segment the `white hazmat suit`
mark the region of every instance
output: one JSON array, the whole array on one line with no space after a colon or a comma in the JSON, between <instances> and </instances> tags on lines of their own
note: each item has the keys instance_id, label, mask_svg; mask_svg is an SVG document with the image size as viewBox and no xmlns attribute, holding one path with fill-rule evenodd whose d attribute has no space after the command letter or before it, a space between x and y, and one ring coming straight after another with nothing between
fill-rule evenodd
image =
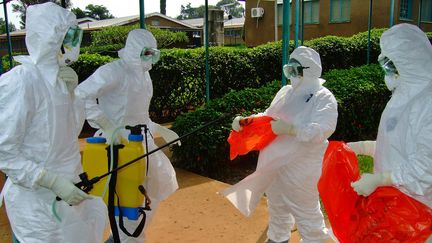
<instances>
[{"instance_id":1,"label":"white hazmat suit","mask_svg":"<svg viewBox=\"0 0 432 243\"><path fill-rule=\"evenodd\" d=\"M3 190L7 212L12 229L18 240L23 243L32 242L50 243L65 242L94 242L101 241L106 221L106 207L101 199L84 200L90 197L73 185L72 181L79 182L78 176L82 171L78 141L78 137L84 118L79 111L74 106L74 97L66 82L67 75L60 70L66 70L75 79L73 69L59 66L62 56L61 49L67 30L77 24L75 15L52 2L28 7L26 15L26 45L30 55L14 58L22 64L5 73L0 79L0 169L9 176ZM62 221L57 220L52 211L53 205ZM61 201L54 204L56 196L60 196L69 203Z\"/></svg>"},{"instance_id":2,"label":"white hazmat suit","mask_svg":"<svg viewBox=\"0 0 432 243\"><path fill-rule=\"evenodd\" d=\"M431 74L432 66L432 47L426 35L416 26L408 24L399 24L384 32L380 39L381 55L386 57L393 62L399 75L386 75L386 84L393 93L382 114L379 126L376 144L370 141L363 141L348 144L358 153L365 153L374 157L374 174L363 174L361 179L353 184L354 189L360 194L366 196L373 192L377 187L385 185L393 185L406 194L432 208L432 78Z\"/></svg>"},{"instance_id":3,"label":"white hazmat suit","mask_svg":"<svg viewBox=\"0 0 432 243\"><path fill-rule=\"evenodd\" d=\"M152 60L144 61L139 57L144 48L156 48L156 40L149 31L141 29L131 30L128 36L125 47L119 51L120 59L104 65L99 68L86 80L79 85L75 91L76 96L86 101L86 115L90 125L96 128L100 128L105 131L110 130L114 127L123 127L127 125L131 125L148 124L151 134L160 133L167 143L178 137L175 133L151 121L149 115L149 107L153 92L152 82L149 74L152 64ZM149 224L159 202L165 199L178 188L175 172L169 160L161 150L150 155L147 179L143 183L151 200L151 211L146 211L146 226ZM121 242L144 242L144 232L137 238L128 237L119 229ZM139 222L125 219L125 226L130 233L135 229ZM157 148L152 137L148 134L149 151ZM122 129L122 137L127 138L128 132ZM110 131L105 135L110 137Z\"/></svg>"},{"instance_id":4,"label":"white hazmat suit","mask_svg":"<svg viewBox=\"0 0 432 243\"><path fill-rule=\"evenodd\" d=\"M247 217L252 213L264 192L267 194L270 219L267 237L274 242L286 242L290 237L292 228L296 220L297 225L304 242L320 242L328 238L319 202L317 183L321 173L323 156L328 144L327 138L335 131L337 120L337 103L331 92L321 85L325 81L319 78L322 70L319 54L310 48L304 47L298 47L290 56L290 60L295 59L304 67L303 76L290 78L292 85L287 85L281 88L264 114L278 120L272 122L272 129L279 136L260 152L256 171L235 185L221 192Z\"/></svg>"}]
</instances>

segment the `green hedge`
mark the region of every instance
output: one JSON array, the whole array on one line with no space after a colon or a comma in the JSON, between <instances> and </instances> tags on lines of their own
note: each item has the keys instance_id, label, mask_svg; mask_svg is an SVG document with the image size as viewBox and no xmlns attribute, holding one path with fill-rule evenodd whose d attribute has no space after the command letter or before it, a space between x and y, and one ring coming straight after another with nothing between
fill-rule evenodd
<instances>
[{"instance_id":1,"label":"green hedge","mask_svg":"<svg viewBox=\"0 0 432 243\"><path fill-rule=\"evenodd\" d=\"M336 131L331 138L333 139L348 141L375 139L382 111L390 97L391 93L386 87L384 81L384 74L381 68L378 64L376 64L344 70L333 70L326 73L323 77L327 81L324 85L333 92L338 102L338 122Z\"/></svg>"},{"instance_id":2,"label":"green hedge","mask_svg":"<svg viewBox=\"0 0 432 243\"><path fill-rule=\"evenodd\" d=\"M184 134L209 121L215 119L223 113L231 113L232 116L215 125L211 128L201 131L181 141L183 146L173 148L173 161L176 166L217 179L223 180L229 169L229 165L235 163L245 163L256 160L257 153L239 157L233 161L229 161L229 148L226 140L231 129L231 123L235 114L248 115L264 111L269 105L274 96L280 88L280 82L276 81L257 89L247 88L241 91L231 91L222 98L213 100L203 107L194 112L182 114L175 120L172 129L179 134ZM369 65L345 70L332 70L323 77L328 81L323 85L333 92L338 102L338 123L336 131L330 139L334 140L353 141L369 139L375 139L381 114L390 96L390 92L386 89L383 79L383 73L379 65Z\"/></svg>"},{"instance_id":3,"label":"green hedge","mask_svg":"<svg viewBox=\"0 0 432 243\"><path fill-rule=\"evenodd\" d=\"M91 33L92 42L91 47L109 46L118 44L122 44L124 46L128 34L131 30L140 28L138 24L133 25L125 26L116 26L104 28L102 30L96 31ZM172 47L173 45L180 44L188 43L189 40L185 32L176 32L165 30L149 26L147 28L154 36L157 41L159 49Z\"/></svg>"},{"instance_id":4,"label":"green hedge","mask_svg":"<svg viewBox=\"0 0 432 243\"><path fill-rule=\"evenodd\" d=\"M109 56L104 56L97 54L81 54L76 62L71 65L71 66L77 73L79 77L80 82L86 79L92 74L95 72L97 68L101 66L114 60L116 60L115 59Z\"/></svg>"},{"instance_id":5,"label":"green hedge","mask_svg":"<svg viewBox=\"0 0 432 243\"><path fill-rule=\"evenodd\" d=\"M104 45L98 46L98 45L83 47L80 49L80 53L83 54L97 54L105 56L109 56L114 58L118 58L118 51L124 47L124 44L112 44L108 45Z\"/></svg>"}]
</instances>

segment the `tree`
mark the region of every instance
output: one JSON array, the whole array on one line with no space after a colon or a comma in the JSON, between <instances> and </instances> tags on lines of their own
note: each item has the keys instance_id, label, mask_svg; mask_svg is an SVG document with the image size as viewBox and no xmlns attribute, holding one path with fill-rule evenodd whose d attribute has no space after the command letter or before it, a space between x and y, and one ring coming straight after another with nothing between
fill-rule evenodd
<instances>
[{"instance_id":1,"label":"tree","mask_svg":"<svg viewBox=\"0 0 432 243\"><path fill-rule=\"evenodd\" d=\"M22 28L25 28L25 25L26 11L28 7L28 6L32 5L37 4L48 2L53 2L59 5L61 5L61 0L17 0L18 3L16 4L12 4L12 11L16 13L20 13L20 24ZM66 6L64 7L68 8L71 7L71 0L65 0Z\"/></svg>"},{"instance_id":2,"label":"tree","mask_svg":"<svg viewBox=\"0 0 432 243\"><path fill-rule=\"evenodd\" d=\"M84 12L85 12L86 16L91 17L98 20L109 19L114 18L114 17L105 6L101 5L96 5L90 4L88 5L87 5Z\"/></svg>"},{"instance_id":3,"label":"tree","mask_svg":"<svg viewBox=\"0 0 432 243\"><path fill-rule=\"evenodd\" d=\"M236 0L220 0L216 5L218 8L224 10L227 15L230 16L238 18L244 16L244 12L245 10L241 4Z\"/></svg>"},{"instance_id":4,"label":"tree","mask_svg":"<svg viewBox=\"0 0 432 243\"><path fill-rule=\"evenodd\" d=\"M6 23L4 19L2 18L0 18L0 34L2 34L6 33ZM12 22L9 22L9 32L15 31L16 29L16 28Z\"/></svg>"},{"instance_id":5,"label":"tree","mask_svg":"<svg viewBox=\"0 0 432 243\"><path fill-rule=\"evenodd\" d=\"M190 19L199 18L203 18L205 14L205 5L201 5L201 6L194 8L195 7L191 7L191 3L188 3L186 6L182 5L181 6L181 11L179 16L177 16L177 19L183 20L184 19ZM219 8L213 5L208 5L208 8L211 9L219 9Z\"/></svg>"},{"instance_id":6,"label":"tree","mask_svg":"<svg viewBox=\"0 0 432 243\"><path fill-rule=\"evenodd\" d=\"M87 17L85 12L79 8L78 7L76 8L72 8L71 11L72 12L76 15L77 18L82 18Z\"/></svg>"},{"instance_id":7,"label":"tree","mask_svg":"<svg viewBox=\"0 0 432 243\"><path fill-rule=\"evenodd\" d=\"M166 0L160 0L160 13L164 15L166 15Z\"/></svg>"},{"instance_id":8,"label":"tree","mask_svg":"<svg viewBox=\"0 0 432 243\"><path fill-rule=\"evenodd\" d=\"M78 18L90 17L99 20L105 19L114 18L114 17L105 6L101 5L96 5L90 4L86 6L85 10L83 10L77 7L78 8L72 8L71 10L76 16Z\"/></svg>"}]
</instances>

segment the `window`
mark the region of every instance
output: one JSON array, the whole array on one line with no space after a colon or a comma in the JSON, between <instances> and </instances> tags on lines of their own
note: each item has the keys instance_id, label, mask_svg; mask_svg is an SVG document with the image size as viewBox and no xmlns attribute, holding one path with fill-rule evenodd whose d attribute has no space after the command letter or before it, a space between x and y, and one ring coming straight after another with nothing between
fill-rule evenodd
<instances>
[{"instance_id":1,"label":"window","mask_svg":"<svg viewBox=\"0 0 432 243\"><path fill-rule=\"evenodd\" d=\"M160 20L152 20L151 23L152 26L159 26L160 24Z\"/></svg>"},{"instance_id":2,"label":"window","mask_svg":"<svg viewBox=\"0 0 432 243\"><path fill-rule=\"evenodd\" d=\"M308 0L310 1L305 0L304 3L304 23L307 24L315 24L319 23L319 7L320 5L319 0Z\"/></svg>"},{"instance_id":3,"label":"window","mask_svg":"<svg viewBox=\"0 0 432 243\"><path fill-rule=\"evenodd\" d=\"M432 0L424 0L422 1L421 12L421 21L424 22L432 22Z\"/></svg>"},{"instance_id":4,"label":"window","mask_svg":"<svg viewBox=\"0 0 432 243\"><path fill-rule=\"evenodd\" d=\"M278 25L282 25L283 23L283 4L279 4L278 2L277 9ZM292 23L293 14L293 10L292 10L293 8L290 0L290 14L289 25L293 24Z\"/></svg>"},{"instance_id":5,"label":"window","mask_svg":"<svg viewBox=\"0 0 432 243\"><path fill-rule=\"evenodd\" d=\"M241 35L241 31L237 29L225 29L224 33L225 31L224 35L228 37L240 37Z\"/></svg>"},{"instance_id":6,"label":"window","mask_svg":"<svg viewBox=\"0 0 432 243\"><path fill-rule=\"evenodd\" d=\"M400 16L399 14L400 19L406 19L411 20L412 18L412 0L400 0Z\"/></svg>"},{"instance_id":7,"label":"window","mask_svg":"<svg viewBox=\"0 0 432 243\"><path fill-rule=\"evenodd\" d=\"M350 0L330 0L330 22L335 22L333 23L342 22L346 22L350 21Z\"/></svg>"}]
</instances>

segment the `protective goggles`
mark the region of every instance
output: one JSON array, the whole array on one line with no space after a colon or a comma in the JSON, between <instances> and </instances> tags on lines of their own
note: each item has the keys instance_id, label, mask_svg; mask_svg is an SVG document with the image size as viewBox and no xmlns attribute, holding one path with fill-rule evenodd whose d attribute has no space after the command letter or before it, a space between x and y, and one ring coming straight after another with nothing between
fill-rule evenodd
<instances>
[{"instance_id":1,"label":"protective goggles","mask_svg":"<svg viewBox=\"0 0 432 243\"><path fill-rule=\"evenodd\" d=\"M298 77L299 76L303 76L303 70L308 68L310 67L303 67L300 63L300 62L293 58L291 58L288 63L284 65L283 70L285 77L289 79L292 78Z\"/></svg>"},{"instance_id":2,"label":"protective goggles","mask_svg":"<svg viewBox=\"0 0 432 243\"><path fill-rule=\"evenodd\" d=\"M386 76L397 75L398 75L398 72L394 64L388 57L380 55L378 59L379 64L380 64L384 71Z\"/></svg>"},{"instance_id":3,"label":"protective goggles","mask_svg":"<svg viewBox=\"0 0 432 243\"><path fill-rule=\"evenodd\" d=\"M77 25L69 28L67 32L63 41L63 44L64 48L73 48L79 46L81 43L83 34L83 30Z\"/></svg>"},{"instance_id":4,"label":"protective goggles","mask_svg":"<svg viewBox=\"0 0 432 243\"><path fill-rule=\"evenodd\" d=\"M144 48L141 53L140 56L141 60L145 61L149 61L151 60L153 64L154 64L159 61L160 57L160 50L159 50L155 48Z\"/></svg>"}]
</instances>

